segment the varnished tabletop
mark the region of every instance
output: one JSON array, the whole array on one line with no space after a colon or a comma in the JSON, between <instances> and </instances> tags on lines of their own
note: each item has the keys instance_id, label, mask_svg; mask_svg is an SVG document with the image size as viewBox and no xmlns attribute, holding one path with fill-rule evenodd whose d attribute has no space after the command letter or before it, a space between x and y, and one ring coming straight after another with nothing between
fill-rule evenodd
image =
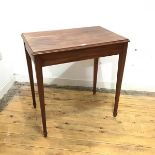
<instances>
[{"instance_id":1,"label":"varnished tabletop","mask_svg":"<svg viewBox=\"0 0 155 155\"><path fill-rule=\"evenodd\" d=\"M79 28L69 29L50 31L35 32L29 33L23 33L22 36L23 39L31 49L31 54L34 55L49 53L56 52L73 50L74 49L81 49L85 48L98 46L111 44L118 43L128 42L129 40L126 38L110 31L106 29L99 26L95 26L93 27L89 27Z\"/></svg>"}]
</instances>

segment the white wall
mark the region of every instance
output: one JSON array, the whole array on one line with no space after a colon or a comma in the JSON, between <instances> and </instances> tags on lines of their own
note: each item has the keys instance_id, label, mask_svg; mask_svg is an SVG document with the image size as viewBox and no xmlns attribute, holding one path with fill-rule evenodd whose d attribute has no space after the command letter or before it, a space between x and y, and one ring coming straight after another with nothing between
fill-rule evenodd
<instances>
[{"instance_id":1,"label":"white wall","mask_svg":"<svg viewBox=\"0 0 155 155\"><path fill-rule=\"evenodd\" d=\"M27 81L27 70L22 40L20 34L23 32L37 31L69 28L78 27L99 25L125 36L129 38L130 40L124 77L122 89L138 90L155 91L155 72L154 68L155 64L155 51L154 42L155 29L154 31L155 23L153 21L155 18L154 4L153 0L112 0L63 0L13 0L15 1L6 0L4 1L0 1L0 18L1 22L0 37L0 47L3 46L3 50L8 51L10 63L13 67L13 71L16 75L16 79L20 81ZM44 68L44 77L47 82L53 80L54 83L76 85L90 86L92 79L93 60L84 61L49 67ZM117 62L118 56L101 58L100 61L98 81L98 86L101 87L114 88L117 70Z\"/></svg>"},{"instance_id":2,"label":"white wall","mask_svg":"<svg viewBox=\"0 0 155 155\"><path fill-rule=\"evenodd\" d=\"M14 81L13 73L11 69L11 67L12 66L8 65L8 62L5 54L4 53L0 53L2 57L2 59L0 59L0 100L3 96L9 89L12 85Z\"/></svg>"}]
</instances>

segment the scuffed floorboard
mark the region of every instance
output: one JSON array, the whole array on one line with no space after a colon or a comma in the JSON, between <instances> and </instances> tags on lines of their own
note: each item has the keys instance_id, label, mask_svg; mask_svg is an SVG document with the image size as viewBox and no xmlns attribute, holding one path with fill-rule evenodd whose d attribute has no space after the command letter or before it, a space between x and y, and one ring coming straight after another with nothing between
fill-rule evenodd
<instances>
[{"instance_id":1,"label":"scuffed floorboard","mask_svg":"<svg viewBox=\"0 0 155 155\"><path fill-rule=\"evenodd\" d=\"M118 116L115 119L112 115L114 100L114 93L109 93L98 92L93 96L91 91L83 91L59 88L45 87L45 97L47 121L48 137L44 138L42 135L42 128L39 104L38 99L38 95L36 92L37 108L33 110L30 87L27 85L23 85L16 87L15 91L3 106L1 103L0 112L0 154L13 155L21 154L24 155L125 155L151 155L155 154L155 96L127 95L121 95L120 100Z\"/></svg>"}]
</instances>

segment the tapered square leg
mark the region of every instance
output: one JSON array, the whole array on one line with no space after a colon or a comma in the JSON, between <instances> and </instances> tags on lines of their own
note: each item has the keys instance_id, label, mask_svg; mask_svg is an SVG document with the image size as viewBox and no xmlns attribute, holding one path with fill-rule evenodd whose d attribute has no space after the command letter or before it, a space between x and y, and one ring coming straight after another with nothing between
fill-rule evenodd
<instances>
[{"instance_id":1,"label":"tapered square leg","mask_svg":"<svg viewBox=\"0 0 155 155\"><path fill-rule=\"evenodd\" d=\"M118 67L117 78L116 88L115 101L113 113L113 116L116 117L117 115L118 106L120 94L122 81L124 69L125 63L126 58L127 50L128 43L125 43L124 46L124 48L119 55Z\"/></svg>"},{"instance_id":2,"label":"tapered square leg","mask_svg":"<svg viewBox=\"0 0 155 155\"><path fill-rule=\"evenodd\" d=\"M31 91L32 95L33 103L34 108L36 108L36 103L35 96L34 83L33 75L32 64L31 59L25 47L25 50L25 51L27 63L28 70L30 82L31 87ZM25 44L23 45L25 46Z\"/></svg>"},{"instance_id":3,"label":"tapered square leg","mask_svg":"<svg viewBox=\"0 0 155 155\"><path fill-rule=\"evenodd\" d=\"M35 64L36 74L38 87L38 91L40 103L41 114L42 118L43 131L44 137L47 137L47 133L46 120L45 106L44 95L43 79L43 76L41 63L38 59L36 61L35 59Z\"/></svg>"},{"instance_id":4,"label":"tapered square leg","mask_svg":"<svg viewBox=\"0 0 155 155\"><path fill-rule=\"evenodd\" d=\"M94 58L94 67L93 80L93 94L96 94L96 90L97 78L98 66L98 62L99 58Z\"/></svg>"}]
</instances>

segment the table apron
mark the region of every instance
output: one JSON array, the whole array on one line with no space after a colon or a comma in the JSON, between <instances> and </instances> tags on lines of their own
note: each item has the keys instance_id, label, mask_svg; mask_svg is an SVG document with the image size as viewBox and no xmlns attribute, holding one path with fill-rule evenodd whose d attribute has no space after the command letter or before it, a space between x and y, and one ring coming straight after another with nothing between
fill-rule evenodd
<instances>
[{"instance_id":1,"label":"table apron","mask_svg":"<svg viewBox=\"0 0 155 155\"><path fill-rule=\"evenodd\" d=\"M70 62L83 60L95 58L100 57L115 55L120 54L118 53L123 52L124 47L124 43L122 44L117 44L102 46L88 48L84 49L79 49L70 51L47 53L42 55L37 55L34 57L40 61L42 66L46 66L58 64Z\"/></svg>"}]
</instances>

